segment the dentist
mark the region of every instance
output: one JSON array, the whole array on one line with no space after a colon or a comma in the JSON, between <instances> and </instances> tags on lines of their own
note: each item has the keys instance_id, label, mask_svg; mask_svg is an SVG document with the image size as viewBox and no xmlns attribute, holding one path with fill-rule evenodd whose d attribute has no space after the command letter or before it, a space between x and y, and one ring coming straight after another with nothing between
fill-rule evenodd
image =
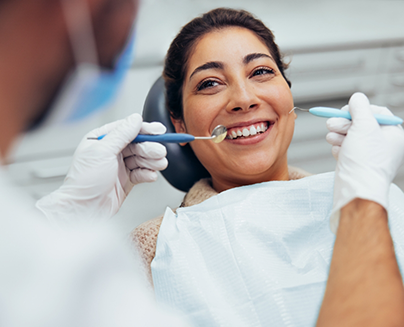
<instances>
[{"instance_id":1,"label":"dentist","mask_svg":"<svg viewBox=\"0 0 404 327\"><path fill-rule=\"evenodd\" d=\"M336 237L326 290L316 326L404 326L404 292L403 281L395 254L395 250L389 226L388 214L390 190L396 186L391 184L404 159L404 132L402 126L383 126L378 124L373 114L393 115L387 108L371 105L363 93L355 93L343 110L350 110L352 121L341 118L332 118L327 121L327 126L330 132L327 136L327 140L332 146L332 152L337 161L335 176L333 209L331 216L331 228Z\"/></svg>"},{"instance_id":2,"label":"dentist","mask_svg":"<svg viewBox=\"0 0 404 327\"><path fill-rule=\"evenodd\" d=\"M0 0L0 268L0 326L185 326L185 323L172 314L157 308L152 296L144 288L135 256L120 234L107 224L108 219L118 211L127 194L136 183L155 181L156 171L166 168L165 148L157 143L129 144L139 132L153 134L165 133L165 127L160 124L142 123L141 117L136 114L94 130L85 136L75 152L72 165L62 187L37 203L37 207L57 226L64 225L68 228L55 228L30 204L31 200L14 187L9 180L4 164L16 139L25 132L52 123L68 123L77 121L106 104L112 99L129 66L133 47L133 23L138 7L136 0ZM88 136L96 136L108 134L102 141L87 141ZM88 224L97 219L98 224Z\"/></svg>"}]
</instances>

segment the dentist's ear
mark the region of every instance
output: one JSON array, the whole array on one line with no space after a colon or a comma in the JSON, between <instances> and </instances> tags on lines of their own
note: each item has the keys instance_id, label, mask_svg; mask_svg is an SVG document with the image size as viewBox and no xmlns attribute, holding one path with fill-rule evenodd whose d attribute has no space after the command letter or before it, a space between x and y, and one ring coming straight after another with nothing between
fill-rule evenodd
<instances>
[{"instance_id":1,"label":"dentist's ear","mask_svg":"<svg viewBox=\"0 0 404 327\"><path fill-rule=\"evenodd\" d=\"M182 119L175 119L172 117L170 117L172 123L175 129L176 133L186 133L186 130L184 122ZM186 145L188 143L178 143L182 146Z\"/></svg>"}]
</instances>

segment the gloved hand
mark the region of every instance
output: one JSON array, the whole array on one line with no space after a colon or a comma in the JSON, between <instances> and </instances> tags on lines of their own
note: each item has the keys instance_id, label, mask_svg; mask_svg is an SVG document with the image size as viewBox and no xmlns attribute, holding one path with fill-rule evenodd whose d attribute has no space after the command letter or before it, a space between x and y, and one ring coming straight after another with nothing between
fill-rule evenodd
<instances>
[{"instance_id":1,"label":"gloved hand","mask_svg":"<svg viewBox=\"0 0 404 327\"><path fill-rule=\"evenodd\" d=\"M329 143L333 145L332 152L337 161L335 177L333 210L331 216L331 230L335 233L338 227L340 209L356 198L364 199L376 202L387 209L389 187L404 159L404 132L401 126L379 125L373 115L375 113L387 115L393 115L387 108L370 105L366 96L361 93L355 93L351 98L348 105L341 110L349 110L352 117L352 122L343 118L330 118L327 122L327 127L330 131L326 138Z\"/></svg>"},{"instance_id":2,"label":"gloved hand","mask_svg":"<svg viewBox=\"0 0 404 327\"><path fill-rule=\"evenodd\" d=\"M147 142L135 144L129 144L139 133L146 134L162 134L167 130L161 123L143 123L140 114L133 114L125 119L111 123L96 129L85 135L75 152L71 166L63 184L59 189L39 200L36 205L50 220L55 220L59 223L65 221L71 221L75 219L104 219L109 218L116 214L133 186L138 183L155 181L157 177L156 170L162 170L167 167L166 150L162 144L151 142ZM92 140L88 137L98 137L104 134L108 134L101 140Z\"/></svg>"}]
</instances>

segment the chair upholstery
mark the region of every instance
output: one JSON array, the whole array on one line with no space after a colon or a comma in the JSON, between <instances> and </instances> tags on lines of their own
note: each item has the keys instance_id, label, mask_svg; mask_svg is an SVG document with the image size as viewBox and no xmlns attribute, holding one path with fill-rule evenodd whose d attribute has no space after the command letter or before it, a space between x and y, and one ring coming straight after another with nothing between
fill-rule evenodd
<instances>
[{"instance_id":1,"label":"chair upholstery","mask_svg":"<svg viewBox=\"0 0 404 327\"><path fill-rule=\"evenodd\" d=\"M161 172L161 173L170 184L176 188L184 192L188 192L191 187L198 181L203 178L210 176L206 169L205 169L196 157L189 144L184 146L174 143L168 143L163 145L165 145L167 149L168 168ZM175 130L170 118L170 114L166 108L165 91L164 81L162 77L159 77L150 90L146 99L143 110L143 120L148 122L159 121L167 127L167 133L175 133Z\"/></svg>"}]
</instances>

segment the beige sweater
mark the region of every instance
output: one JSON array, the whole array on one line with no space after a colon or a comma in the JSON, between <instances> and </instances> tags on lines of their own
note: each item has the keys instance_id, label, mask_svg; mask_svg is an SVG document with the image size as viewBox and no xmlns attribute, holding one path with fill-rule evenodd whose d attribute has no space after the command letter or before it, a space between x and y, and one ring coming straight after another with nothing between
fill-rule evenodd
<instances>
[{"instance_id":1,"label":"beige sweater","mask_svg":"<svg viewBox=\"0 0 404 327\"><path fill-rule=\"evenodd\" d=\"M163 216L160 216L144 223L135 228L131 235L134 243L137 248L151 285L153 285L151 271L151 263L155 256L157 239ZM180 207L186 207L198 204L208 199L213 196L219 194L212 187L210 178L203 179L194 184L194 185L185 196L183 201ZM289 166L289 180L295 180L312 175L301 169L295 167Z\"/></svg>"}]
</instances>

